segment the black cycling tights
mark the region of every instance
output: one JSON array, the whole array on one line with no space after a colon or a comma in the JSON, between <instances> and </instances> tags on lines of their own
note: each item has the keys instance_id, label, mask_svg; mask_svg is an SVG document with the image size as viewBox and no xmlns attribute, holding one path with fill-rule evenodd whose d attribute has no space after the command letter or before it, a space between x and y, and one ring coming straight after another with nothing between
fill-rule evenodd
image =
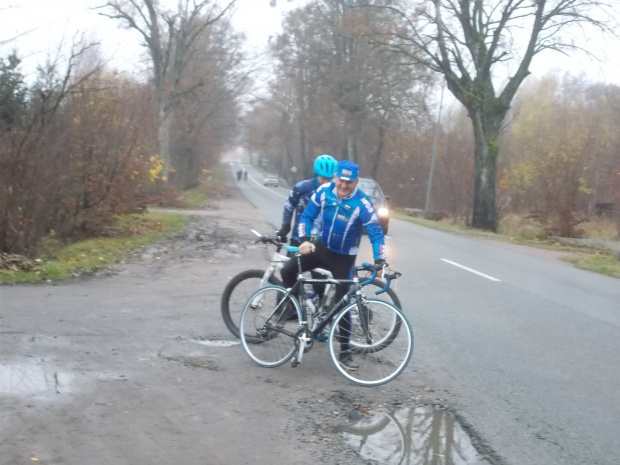
<instances>
[{"instance_id":1,"label":"black cycling tights","mask_svg":"<svg viewBox=\"0 0 620 465\"><path fill-rule=\"evenodd\" d=\"M301 256L301 263L302 271L306 271L315 268L322 268L330 271L335 279L350 279L351 275L351 270L355 262L356 256L339 254L330 250L319 240L316 244L316 250L312 253ZM281 271L281 274L285 288L289 288L293 286L296 280L298 271L297 261L294 257L285 265ZM341 337L341 350L346 352L349 348L348 345L351 328L350 315L346 318L342 318L339 325L339 329ZM346 293L348 289L348 285L337 285L334 303L338 302Z\"/></svg>"}]
</instances>

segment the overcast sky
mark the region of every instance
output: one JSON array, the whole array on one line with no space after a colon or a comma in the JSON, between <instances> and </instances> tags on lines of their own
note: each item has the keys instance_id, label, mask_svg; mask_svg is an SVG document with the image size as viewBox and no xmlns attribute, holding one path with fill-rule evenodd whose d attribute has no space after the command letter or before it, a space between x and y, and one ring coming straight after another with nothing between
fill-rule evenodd
<instances>
[{"instance_id":1,"label":"overcast sky","mask_svg":"<svg viewBox=\"0 0 620 465\"><path fill-rule=\"evenodd\" d=\"M119 28L119 22L99 15L89 7L102 4L106 0L0 0L0 57L4 57L12 48L18 48L19 56L24 58L24 66L28 73L33 71L37 64L43 63L48 55L54 56L58 45L63 41L69 46L76 31L87 31L91 40L101 41L103 52L107 58L111 58L113 66L123 68L136 61L140 55L139 37L137 33ZM235 28L246 33L249 44L260 51L264 49L269 36L278 33L283 12L291 8L291 4L282 0L278 2L277 8L269 7L269 0L237 0L233 21ZM177 0L162 0L170 2L174 5ZM15 37L10 43L3 43Z\"/></svg>"},{"instance_id":2,"label":"overcast sky","mask_svg":"<svg viewBox=\"0 0 620 465\"><path fill-rule=\"evenodd\" d=\"M34 71L35 65L43 63L48 55L54 56L59 44L64 40L66 49L76 31L88 31L90 40L100 40L105 57L112 59L111 65L128 71L139 59L141 49L137 33L119 29L118 22L100 16L88 8L104 2L104 0L0 0L0 57L5 57L12 48L17 48L20 56L24 59L23 71L28 74ZM600 61L593 60L582 54L570 57L549 53L535 57L531 70L534 75L542 75L557 68L575 74L585 72L594 80L620 85L620 43L615 40L602 41L599 36L592 36L577 39L579 44L595 53ZM278 33L282 12L292 8L292 4L282 0L278 0L278 8L271 8L268 0L238 0L233 22L236 28L245 32L251 44L260 50L265 46L268 36ZM18 38L7 44L1 44L14 37ZM620 0L612 0L618 4L620 9Z\"/></svg>"}]
</instances>

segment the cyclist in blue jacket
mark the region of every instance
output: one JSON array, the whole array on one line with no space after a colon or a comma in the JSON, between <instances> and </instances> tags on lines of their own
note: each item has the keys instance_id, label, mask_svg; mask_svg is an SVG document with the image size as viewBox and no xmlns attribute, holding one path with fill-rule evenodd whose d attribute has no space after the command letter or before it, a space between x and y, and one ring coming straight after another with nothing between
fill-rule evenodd
<instances>
[{"instance_id":1,"label":"cyclist in blue jacket","mask_svg":"<svg viewBox=\"0 0 620 465\"><path fill-rule=\"evenodd\" d=\"M280 229L276 234L281 242L286 242L286 237L291 230L291 220L295 214L295 219L294 226L292 231L290 245L295 246L300 245L298 230L299 222L302 214L312 194L323 184L331 182L337 167L337 162L331 155L319 155L314 162L314 169L315 177L299 182L293 187L285 204L282 219L282 224Z\"/></svg>"},{"instance_id":2,"label":"cyclist in blue jacket","mask_svg":"<svg viewBox=\"0 0 620 465\"><path fill-rule=\"evenodd\" d=\"M336 174L333 182L321 186L312 196L301 217L298 233L300 240L301 265L303 271L319 267L330 270L336 279L348 279L358 253L362 235L362 228L366 229L373 248L375 264L384 264L386 259L384 235L371 201L363 192L357 189L359 166L349 161L340 161L337 166ZM339 328L341 349L338 362L347 370L354 371L359 367L351 357L349 345L351 326L350 316L342 319ZM290 288L295 282L297 274L297 264L295 260L290 260L281 271L284 287ZM317 216L322 219L322 233L316 245L310 242L311 228ZM344 286L337 286L335 301L339 302L348 289Z\"/></svg>"}]
</instances>

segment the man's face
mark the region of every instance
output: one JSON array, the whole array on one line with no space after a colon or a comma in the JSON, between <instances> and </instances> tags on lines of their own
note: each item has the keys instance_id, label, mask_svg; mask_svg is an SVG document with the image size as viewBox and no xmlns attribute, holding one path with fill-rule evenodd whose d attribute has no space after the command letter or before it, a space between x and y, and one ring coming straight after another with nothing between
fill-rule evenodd
<instances>
[{"instance_id":1,"label":"man's face","mask_svg":"<svg viewBox=\"0 0 620 465\"><path fill-rule=\"evenodd\" d=\"M333 178L329 178L318 175L320 176L317 177L319 184L324 184L332 181Z\"/></svg>"},{"instance_id":2,"label":"man's face","mask_svg":"<svg viewBox=\"0 0 620 465\"><path fill-rule=\"evenodd\" d=\"M337 190L338 197L345 197L352 193L358 184L359 178L352 181L348 181L342 180L336 176L334 179Z\"/></svg>"}]
</instances>

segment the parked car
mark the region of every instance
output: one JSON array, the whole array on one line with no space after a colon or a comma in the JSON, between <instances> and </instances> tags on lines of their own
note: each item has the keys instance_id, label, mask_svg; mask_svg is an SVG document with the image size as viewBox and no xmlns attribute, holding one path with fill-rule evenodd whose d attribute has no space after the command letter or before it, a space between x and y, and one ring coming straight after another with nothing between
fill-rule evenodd
<instances>
[{"instance_id":1,"label":"parked car","mask_svg":"<svg viewBox=\"0 0 620 465\"><path fill-rule=\"evenodd\" d=\"M279 181L276 175L268 175L264 180L264 186L268 186L279 187Z\"/></svg>"},{"instance_id":2,"label":"parked car","mask_svg":"<svg viewBox=\"0 0 620 465\"><path fill-rule=\"evenodd\" d=\"M384 234L388 234L389 218L388 202L389 197L385 195L376 181L369 177L360 177L359 179L358 188L364 192L371 199Z\"/></svg>"}]
</instances>

